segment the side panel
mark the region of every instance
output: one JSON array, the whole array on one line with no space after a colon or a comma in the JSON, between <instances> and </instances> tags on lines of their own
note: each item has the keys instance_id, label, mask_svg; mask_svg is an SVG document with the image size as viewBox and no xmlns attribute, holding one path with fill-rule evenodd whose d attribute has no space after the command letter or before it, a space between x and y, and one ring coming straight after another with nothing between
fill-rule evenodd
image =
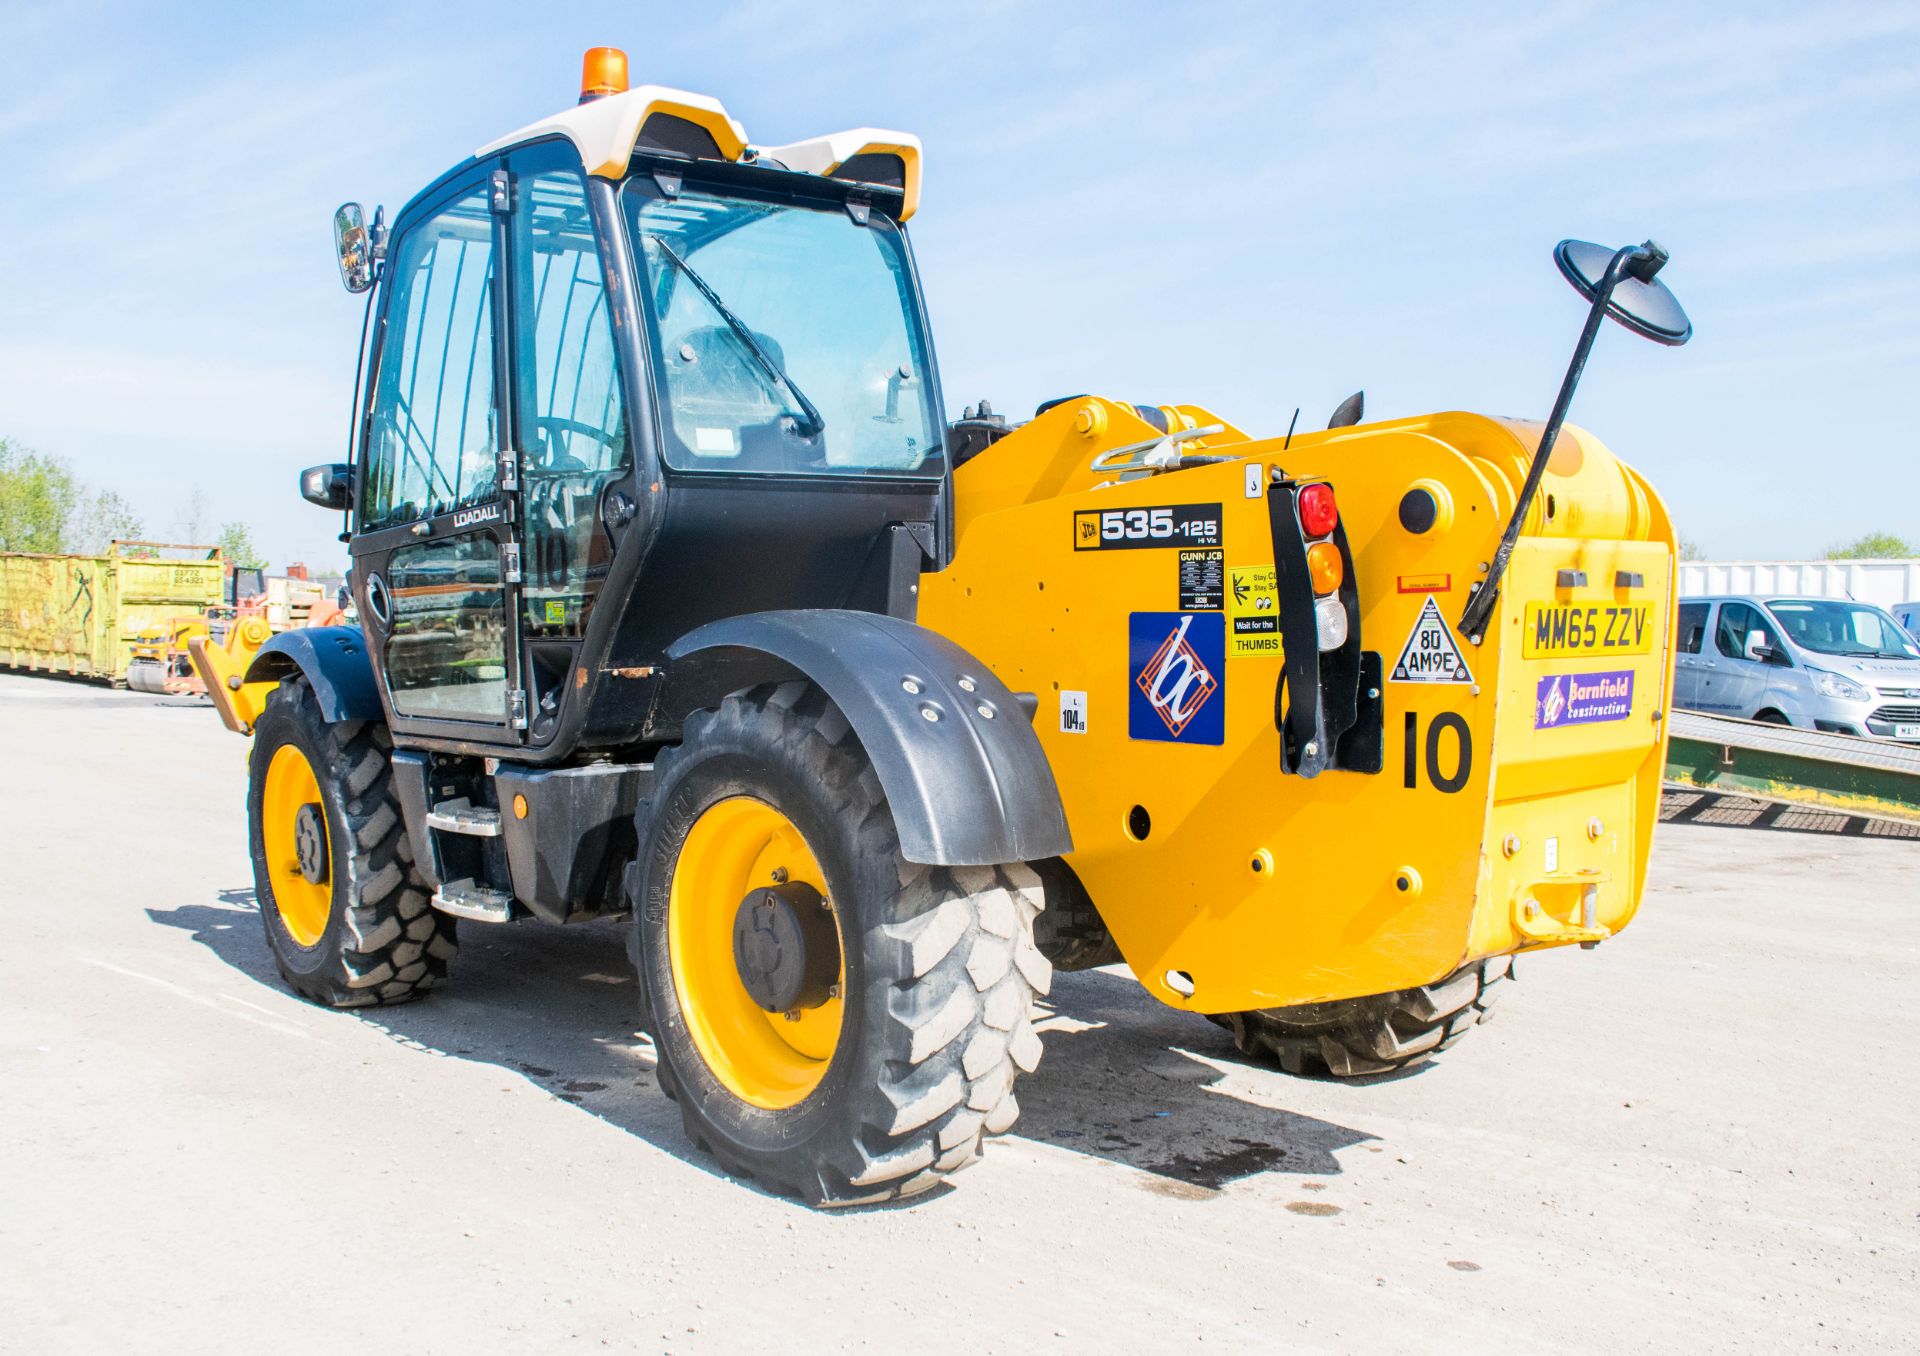
<instances>
[{"instance_id":1,"label":"side panel","mask_svg":"<svg viewBox=\"0 0 1920 1356\"><path fill-rule=\"evenodd\" d=\"M875 765L898 829L903 855L910 861L942 865L987 865L1045 859L1072 850L1059 793L1042 748L1017 698L988 667L947 639L905 621L866 613L820 610L761 613L728 619L700 628L670 647L675 675L736 657L771 659L817 683L843 712ZM702 702L720 694L712 689L694 699Z\"/></svg>"},{"instance_id":2,"label":"side panel","mask_svg":"<svg viewBox=\"0 0 1920 1356\"><path fill-rule=\"evenodd\" d=\"M1637 901L1657 792L1671 594L1669 529L1640 482L1589 436L1572 429L1546 482L1557 516L1531 524L1520 569L1503 592L1499 627L1475 648L1454 627L1513 503L1509 467L1524 467L1527 431L1465 414L1296 436L1283 456L1280 440L1224 445L1242 459L1097 487L1086 467L1101 445L1050 413L1025 429L1055 446L1004 438L955 476L961 546L951 567L922 581L921 620L988 661L1007 684L1040 694L1037 729L1063 793L1076 847L1070 858L1142 984L1169 1004L1212 1013L1393 991L1442 978L1469 957L1576 938L1526 935L1516 925L1520 865L1496 871L1501 815L1526 809L1529 860L1559 838L1563 864L1534 874L1563 878L1606 862L1599 921L1624 924ZM1325 477L1335 485L1358 580L1361 646L1383 656L1384 766L1377 775L1332 769L1310 781L1283 773L1274 710L1283 652L1262 627L1274 558L1263 487L1276 463L1297 479ZM1520 626L1529 602L1553 602L1560 568L1583 569L1611 603L1616 568L1643 576L1632 591L1650 630L1632 664L1583 656L1534 662L1521 655ZM1631 718L1535 730L1534 691L1540 676L1636 667ZM1438 506L1424 531L1401 522L1402 498L1425 485ZM1184 524L1218 519L1218 540L1186 540ZM1169 970L1191 976L1191 998L1166 983ZM1561 908L1581 887L1556 885L1550 908ZM988 490L975 513L970 478Z\"/></svg>"}]
</instances>

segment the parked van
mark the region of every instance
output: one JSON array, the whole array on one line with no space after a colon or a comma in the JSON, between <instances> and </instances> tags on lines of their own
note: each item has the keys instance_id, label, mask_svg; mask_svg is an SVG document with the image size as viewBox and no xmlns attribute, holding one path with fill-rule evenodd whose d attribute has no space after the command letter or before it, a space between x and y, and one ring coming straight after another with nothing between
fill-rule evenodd
<instances>
[{"instance_id":1,"label":"parked van","mask_svg":"<svg viewBox=\"0 0 1920 1356\"><path fill-rule=\"evenodd\" d=\"M1675 705L1689 709L1836 732L1920 742L1920 646L1881 608L1842 599L1746 597L1682 598L1678 612Z\"/></svg>"},{"instance_id":2,"label":"parked van","mask_svg":"<svg viewBox=\"0 0 1920 1356\"><path fill-rule=\"evenodd\" d=\"M1910 637L1920 639L1920 602L1909 601L1896 605L1892 610L1893 617L1907 632Z\"/></svg>"}]
</instances>

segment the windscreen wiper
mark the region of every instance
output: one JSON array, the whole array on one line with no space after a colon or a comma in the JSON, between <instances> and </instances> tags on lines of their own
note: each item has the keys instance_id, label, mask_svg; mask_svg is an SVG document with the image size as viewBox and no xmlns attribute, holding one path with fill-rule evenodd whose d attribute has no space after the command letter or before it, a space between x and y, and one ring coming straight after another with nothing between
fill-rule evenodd
<instances>
[{"instance_id":1,"label":"windscreen wiper","mask_svg":"<svg viewBox=\"0 0 1920 1356\"><path fill-rule=\"evenodd\" d=\"M724 302L713 288L660 235L649 233L647 238L657 245L671 262L701 294L745 347L777 388L783 390L802 411L805 423L801 430L802 436L813 437L824 430L824 419L815 405L766 351L752 332Z\"/></svg>"}]
</instances>

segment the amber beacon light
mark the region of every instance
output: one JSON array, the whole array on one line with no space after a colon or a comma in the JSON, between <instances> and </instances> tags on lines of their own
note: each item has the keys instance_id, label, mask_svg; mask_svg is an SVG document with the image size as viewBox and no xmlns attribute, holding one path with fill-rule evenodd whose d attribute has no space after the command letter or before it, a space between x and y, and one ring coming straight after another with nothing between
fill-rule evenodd
<instances>
[{"instance_id":1,"label":"amber beacon light","mask_svg":"<svg viewBox=\"0 0 1920 1356\"><path fill-rule=\"evenodd\" d=\"M629 89L627 55L622 49L608 47L596 47L587 50L584 56L580 99L581 103L625 92Z\"/></svg>"}]
</instances>

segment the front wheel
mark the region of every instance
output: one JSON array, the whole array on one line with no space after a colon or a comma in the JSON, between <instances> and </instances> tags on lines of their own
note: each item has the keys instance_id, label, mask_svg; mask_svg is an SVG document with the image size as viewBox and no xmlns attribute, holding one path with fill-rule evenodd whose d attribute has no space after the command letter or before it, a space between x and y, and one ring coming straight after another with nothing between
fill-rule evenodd
<instances>
[{"instance_id":1,"label":"front wheel","mask_svg":"<svg viewBox=\"0 0 1920 1356\"><path fill-rule=\"evenodd\" d=\"M455 920L430 909L426 885L412 869L409 840L399 801L391 786L390 741L384 726L374 722L328 723L305 677L289 676L270 695L255 730L250 759L248 810L256 895L270 951L283 978L297 993L326 1006L346 1008L407 1001L443 983L456 948Z\"/></svg>"},{"instance_id":2,"label":"front wheel","mask_svg":"<svg viewBox=\"0 0 1920 1356\"><path fill-rule=\"evenodd\" d=\"M643 981L644 1022L657 1047L661 1087L678 1101L689 1136L728 1167L817 1205L861 1204L917 1194L977 1159L986 1137L1009 1129L1018 1113L1013 1080L1036 1066L1042 1047L1029 1018L1034 995L1048 990L1052 969L1033 944L1033 921L1043 902L1039 879L1024 865L937 869L905 861L876 773L840 712L815 687L793 683L729 697L718 709L689 717L681 744L659 755L651 801L639 811L642 851L632 876L635 959Z\"/></svg>"}]
</instances>

